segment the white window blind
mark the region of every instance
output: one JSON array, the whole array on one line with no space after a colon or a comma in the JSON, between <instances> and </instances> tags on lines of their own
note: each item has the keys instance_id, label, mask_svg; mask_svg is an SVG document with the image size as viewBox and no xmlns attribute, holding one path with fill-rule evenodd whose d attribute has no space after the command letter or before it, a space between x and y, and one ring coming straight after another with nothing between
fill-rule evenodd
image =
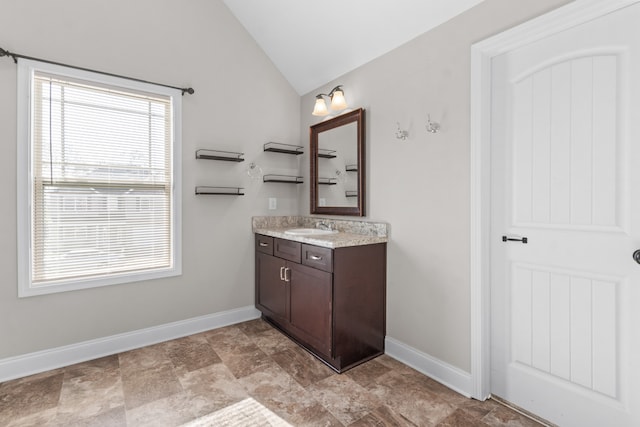
<instances>
[{"instance_id":1,"label":"white window blind","mask_svg":"<svg viewBox=\"0 0 640 427\"><path fill-rule=\"evenodd\" d=\"M163 270L171 270L175 268L173 173L173 99L170 95L152 93L35 70L31 76L31 220L30 287L34 288Z\"/></svg>"}]
</instances>

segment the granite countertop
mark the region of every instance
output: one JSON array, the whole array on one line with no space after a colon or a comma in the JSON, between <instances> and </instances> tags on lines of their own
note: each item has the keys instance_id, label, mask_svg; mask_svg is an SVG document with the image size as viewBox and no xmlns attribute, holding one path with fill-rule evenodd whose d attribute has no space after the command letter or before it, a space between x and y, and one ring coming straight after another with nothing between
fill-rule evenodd
<instances>
[{"instance_id":1,"label":"granite countertop","mask_svg":"<svg viewBox=\"0 0 640 427\"><path fill-rule=\"evenodd\" d=\"M252 217L252 229L254 233L329 248L335 248L366 245L387 242L387 224L374 222L342 220L314 217ZM286 230L294 228L314 228L319 221L331 222L339 232L335 234L319 235L295 235L285 234Z\"/></svg>"}]
</instances>

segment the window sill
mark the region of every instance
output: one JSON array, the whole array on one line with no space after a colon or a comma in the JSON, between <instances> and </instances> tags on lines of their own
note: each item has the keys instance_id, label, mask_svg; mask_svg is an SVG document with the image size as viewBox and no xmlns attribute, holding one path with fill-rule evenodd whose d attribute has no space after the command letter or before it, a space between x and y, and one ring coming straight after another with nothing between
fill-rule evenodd
<instances>
[{"instance_id":1,"label":"window sill","mask_svg":"<svg viewBox=\"0 0 640 427\"><path fill-rule=\"evenodd\" d=\"M108 277L87 278L83 279L50 282L42 285L33 285L27 280L19 280L18 297L20 298L87 289L99 287L131 283L142 281L153 280L178 276L182 275L181 266L171 268L159 269L150 272L124 273L117 275L112 274Z\"/></svg>"}]
</instances>

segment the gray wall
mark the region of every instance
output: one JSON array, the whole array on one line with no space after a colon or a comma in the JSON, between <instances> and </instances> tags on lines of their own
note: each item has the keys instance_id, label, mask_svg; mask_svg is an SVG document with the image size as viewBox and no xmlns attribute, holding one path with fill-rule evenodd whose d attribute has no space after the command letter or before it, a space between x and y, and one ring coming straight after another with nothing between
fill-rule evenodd
<instances>
[{"instance_id":1,"label":"gray wall","mask_svg":"<svg viewBox=\"0 0 640 427\"><path fill-rule=\"evenodd\" d=\"M388 249L387 335L425 353L466 371L470 372L469 184L470 45L568 2L564 0L488 0L431 31L304 96L301 102L301 138L306 138L308 126L320 121L311 114L315 93L325 93L337 84L343 84L348 103L354 108L365 107L367 124L367 218L389 223L391 231ZM427 113L443 127L439 134L428 134L425 129ZM309 214L307 185L299 203L301 212ZM396 139L397 122L410 133L406 141Z\"/></svg>"},{"instance_id":2,"label":"gray wall","mask_svg":"<svg viewBox=\"0 0 640 427\"><path fill-rule=\"evenodd\" d=\"M112 0L106 3L81 0L17 0L3 3L0 18L0 46L23 54L175 85L193 85L197 93L183 99L183 277L21 299L16 298L16 66L5 57L0 63L0 139L3 149L0 164L4 180L0 196L5 202L0 207L0 358L13 356L253 304L253 250L250 220L251 215L309 214L308 187L252 182L243 174L250 161L257 161L266 172L308 174L308 156L286 157L261 152L264 141L308 144L308 126L318 121L311 114L314 94L342 83L350 105L367 109L367 219L389 222L391 230L388 258L388 335L434 357L467 371L470 367L469 270L469 45L567 2L563 0L487 0L466 13L300 99L220 0ZM247 161L241 164L193 160L195 148L218 148L245 152ZM194 185L246 185L245 197L194 197ZM427 112L442 125L442 132L433 136L424 131ZM411 132L406 142L395 139L396 121ZM278 197L278 210L267 211L267 197Z\"/></svg>"},{"instance_id":3,"label":"gray wall","mask_svg":"<svg viewBox=\"0 0 640 427\"><path fill-rule=\"evenodd\" d=\"M266 170L281 171L298 170L300 159L262 152L262 144L271 140L297 144L299 136L299 97L220 0L127 0L93 1L79 0L21 0L2 2L0 17L0 47L23 54L173 85L192 85L197 93L183 97L183 273L181 277L19 299L17 295L16 269L16 65L8 58L0 59L0 165L3 181L0 191L0 272L0 358L12 356L251 305L253 301L253 250L250 217L254 215L297 213L298 189L292 186L251 182L244 172L250 161L255 160ZM240 163L194 160L196 148L210 148L245 152L247 161ZM246 186L246 197L194 196L194 186L207 184ZM269 196L278 197L278 211L267 210Z\"/></svg>"}]
</instances>

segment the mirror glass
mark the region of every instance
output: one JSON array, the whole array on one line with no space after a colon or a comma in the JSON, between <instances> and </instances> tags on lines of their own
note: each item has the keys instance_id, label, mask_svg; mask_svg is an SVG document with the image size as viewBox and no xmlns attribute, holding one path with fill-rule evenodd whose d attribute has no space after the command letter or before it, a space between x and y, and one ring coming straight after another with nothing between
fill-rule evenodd
<instances>
[{"instance_id":1,"label":"mirror glass","mask_svg":"<svg viewBox=\"0 0 640 427\"><path fill-rule=\"evenodd\" d=\"M312 126L310 130L311 196L311 214L347 215L364 216L364 145L365 141L364 132L364 109L358 109Z\"/></svg>"}]
</instances>

